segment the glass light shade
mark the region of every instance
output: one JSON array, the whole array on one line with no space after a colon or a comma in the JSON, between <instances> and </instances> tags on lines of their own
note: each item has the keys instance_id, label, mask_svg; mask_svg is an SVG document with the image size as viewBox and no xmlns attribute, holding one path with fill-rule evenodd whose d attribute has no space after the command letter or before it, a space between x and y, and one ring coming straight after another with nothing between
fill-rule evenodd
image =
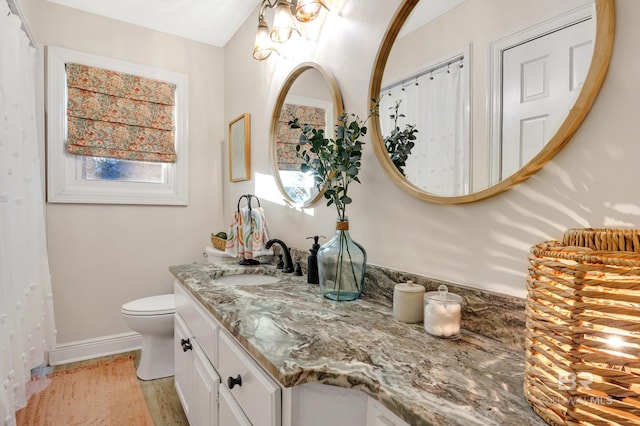
<instances>
[{"instance_id":1,"label":"glass light shade","mask_svg":"<svg viewBox=\"0 0 640 426\"><path fill-rule=\"evenodd\" d=\"M275 10L273 25L270 35L271 40L278 43L283 43L288 41L294 31L298 33L291 11L291 5L289 1L285 0L278 0Z\"/></svg>"},{"instance_id":2,"label":"glass light shade","mask_svg":"<svg viewBox=\"0 0 640 426\"><path fill-rule=\"evenodd\" d=\"M269 30L268 26L264 20L262 15L259 20L255 41L253 52L253 58L257 60L263 60L267 59L274 50L271 40L269 36Z\"/></svg>"},{"instance_id":3,"label":"glass light shade","mask_svg":"<svg viewBox=\"0 0 640 426\"><path fill-rule=\"evenodd\" d=\"M295 12L295 16L297 20L303 22L307 22L311 21L317 17L322 7L328 8L325 3L321 0L298 0L296 5Z\"/></svg>"}]
</instances>

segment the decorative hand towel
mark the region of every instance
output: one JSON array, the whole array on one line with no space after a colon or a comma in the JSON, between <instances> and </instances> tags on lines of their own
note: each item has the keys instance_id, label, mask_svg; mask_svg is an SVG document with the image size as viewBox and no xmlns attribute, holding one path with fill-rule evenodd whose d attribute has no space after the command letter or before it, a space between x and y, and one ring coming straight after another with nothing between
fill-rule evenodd
<instances>
[{"instance_id":1,"label":"decorative hand towel","mask_svg":"<svg viewBox=\"0 0 640 426\"><path fill-rule=\"evenodd\" d=\"M273 255L273 251L270 249L266 249L266 244L269 240L267 222L265 217L263 208L261 207L251 209L252 223L252 234L251 241L252 243L251 250L254 256L269 255Z\"/></svg>"},{"instance_id":2,"label":"decorative hand towel","mask_svg":"<svg viewBox=\"0 0 640 426\"><path fill-rule=\"evenodd\" d=\"M246 259L251 259L257 256L273 254L272 250L265 249L265 245L268 240L268 228L263 207L251 208L247 206L242 208L234 213L229 229L227 241L225 249L225 253L233 257L242 257Z\"/></svg>"}]
</instances>

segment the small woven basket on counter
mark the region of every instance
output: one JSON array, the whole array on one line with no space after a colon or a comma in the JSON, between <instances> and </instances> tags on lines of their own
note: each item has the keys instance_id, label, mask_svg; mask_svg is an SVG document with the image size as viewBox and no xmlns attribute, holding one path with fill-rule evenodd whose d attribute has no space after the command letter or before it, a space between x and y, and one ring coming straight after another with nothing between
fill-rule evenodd
<instances>
[{"instance_id":1,"label":"small woven basket on counter","mask_svg":"<svg viewBox=\"0 0 640 426\"><path fill-rule=\"evenodd\" d=\"M533 246L530 251L527 305L526 355L524 393L534 410L551 425L640 425L640 231L625 229L573 229L566 232L562 242L550 241Z\"/></svg>"},{"instance_id":2,"label":"small woven basket on counter","mask_svg":"<svg viewBox=\"0 0 640 426\"><path fill-rule=\"evenodd\" d=\"M226 247L226 240L222 238L218 237L214 235L211 235L211 242L214 248L224 251Z\"/></svg>"}]
</instances>

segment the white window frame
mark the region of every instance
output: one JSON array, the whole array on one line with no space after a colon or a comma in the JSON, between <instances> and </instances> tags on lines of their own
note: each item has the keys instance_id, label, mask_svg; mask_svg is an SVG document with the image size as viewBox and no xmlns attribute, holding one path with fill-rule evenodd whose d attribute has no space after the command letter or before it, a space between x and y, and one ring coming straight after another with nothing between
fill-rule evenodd
<instances>
[{"instance_id":1,"label":"white window frame","mask_svg":"<svg viewBox=\"0 0 640 426\"><path fill-rule=\"evenodd\" d=\"M188 77L182 74L142 65L52 46L47 46L47 55L47 201L51 203L133 204L160 205L188 205ZM82 178L82 156L67 154L65 146L67 139L67 86L65 64L70 62L97 67L173 83L176 85L175 98L176 103L175 112L176 163L167 163L166 179L161 183L129 182L122 181L90 180Z\"/></svg>"}]
</instances>

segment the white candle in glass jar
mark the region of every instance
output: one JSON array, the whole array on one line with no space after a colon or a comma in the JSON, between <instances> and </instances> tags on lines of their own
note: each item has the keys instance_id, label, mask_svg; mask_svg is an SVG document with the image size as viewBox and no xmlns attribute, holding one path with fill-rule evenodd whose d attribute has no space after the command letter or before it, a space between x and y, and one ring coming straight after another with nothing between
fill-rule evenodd
<instances>
[{"instance_id":1,"label":"white candle in glass jar","mask_svg":"<svg viewBox=\"0 0 640 426\"><path fill-rule=\"evenodd\" d=\"M424 296L424 328L427 333L435 336L452 339L458 338L460 334L461 312L461 302L462 298L456 294L449 293L445 285L440 285L437 292L427 292Z\"/></svg>"}]
</instances>

